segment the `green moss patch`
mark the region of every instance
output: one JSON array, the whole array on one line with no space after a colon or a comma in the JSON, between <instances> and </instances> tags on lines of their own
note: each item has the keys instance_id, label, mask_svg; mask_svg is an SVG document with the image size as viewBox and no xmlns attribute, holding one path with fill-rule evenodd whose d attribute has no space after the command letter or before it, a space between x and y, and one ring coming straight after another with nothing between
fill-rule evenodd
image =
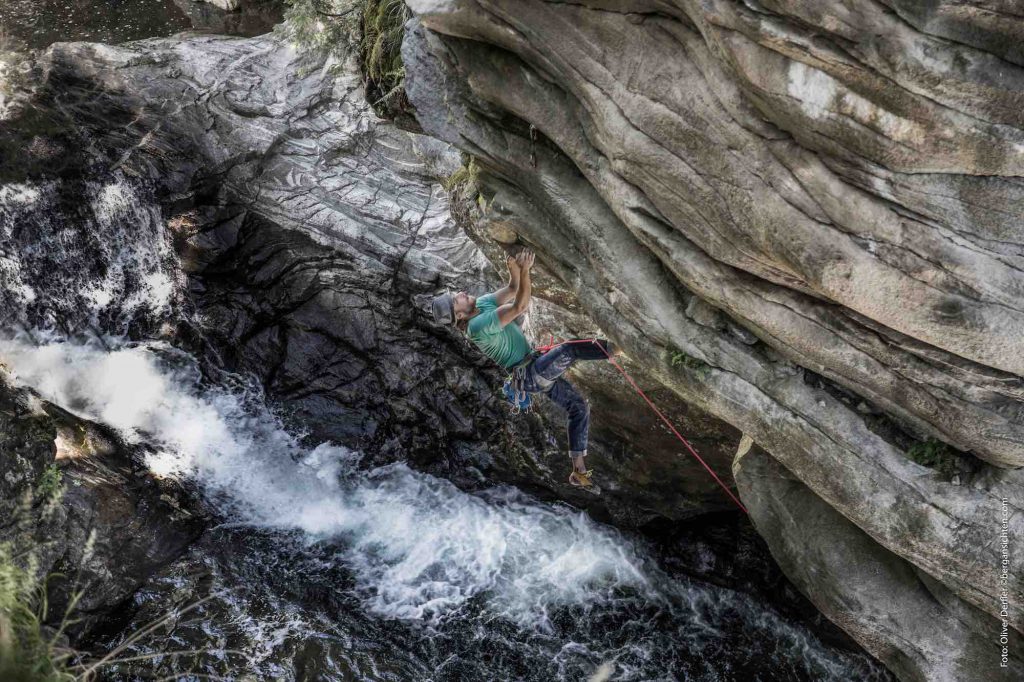
<instances>
[{"instance_id":1,"label":"green moss patch","mask_svg":"<svg viewBox=\"0 0 1024 682\"><path fill-rule=\"evenodd\" d=\"M959 472L961 455L947 444L935 439L930 438L924 441L915 442L906 451L908 458L918 464L935 470L946 478L951 478Z\"/></svg>"},{"instance_id":2,"label":"green moss patch","mask_svg":"<svg viewBox=\"0 0 1024 682\"><path fill-rule=\"evenodd\" d=\"M700 359L693 357L678 349L669 349L669 363L671 367L679 369L686 369L691 371L697 375L702 380L707 378L710 374L712 367Z\"/></svg>"}]
</instances>

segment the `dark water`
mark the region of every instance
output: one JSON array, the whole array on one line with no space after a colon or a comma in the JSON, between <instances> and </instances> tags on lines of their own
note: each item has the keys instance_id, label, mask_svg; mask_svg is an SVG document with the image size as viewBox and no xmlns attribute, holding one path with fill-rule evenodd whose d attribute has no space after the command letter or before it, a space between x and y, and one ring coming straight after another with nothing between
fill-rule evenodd
<instances>
[{"instance_id":1,"label":"dark water","mask_svg":"<svg viewBox=\"0 0 1024 682\"><path fill-rule=\"evenodd\" d=\"M545 627L523 625L510 616L496 615L489 601L496 596L485 590L436 623L384 618L367 610L357 580L339 557L345 548L330 542L309 545L301 536L224 527L211 531L189 555L149 584L136 598L136 610L125 628L105 643L110 648L165 615L171 607L202 598L211 599L125 651L135 655L199 648L203 652L111 669L113 678L173 677L200 674L233 676L244 670L260 679L422 681L517 680L541 682L585 680L605 663L613 680L765 681L834 680L889 680L889 676L867 658L825 647L807 630L795 628L740 593L712 589L681 576L662 576L678 601L660 599L648 590L637 586L606 589L588 583L595 592L592 602L585 598L550 608Z\"/></svg>"},{"instance_id":2,"label":"dark water","mask_svg":"<svg viewBox=\"0 0 1024 682\"><path fill-rule=\"evenodd\" d=\"M168 36L182 31L195 29L235 35L258 35L269 31L276 22L280 21L283 2L267 0L239 12L224 12L212 5L194 0L0 0L0 48L43 48L58 41L82 41L117 43L144 38Z\"/></svg>"},{"instance_id":3,"label":"dark water","mask_svg":"<svg viewBox=\"0 0 1024 682\"><path fill-rule=\"evenodd\" d=\"M198 486L217 522L186 556L151 579L91 645L141 659L109 671L111 679L199 679L199 675L295 680L524 680L539 682L584 680L604 664L618 682L649 680L887 680L886 672L867 656L823 640L806 620L781 611L762 595L690 577L707 557L665 559L647 539L600 524L568 505L542 502L505 485L469 492L401 463L372 468L361 467L362 453L328 443L312 446L295 437L264 404L260 387L225 377L224 386L204 379L189 354L161 342L126 343L109 337L102 343L71 343L38 335L0 339L0 361L51 401L118 429L126 439L150 445L146 466L157 476L180 478ZM141 638L149 624L164 620ZM739 551L738 542L721 551Z\"/></svg>"}]
</instances>

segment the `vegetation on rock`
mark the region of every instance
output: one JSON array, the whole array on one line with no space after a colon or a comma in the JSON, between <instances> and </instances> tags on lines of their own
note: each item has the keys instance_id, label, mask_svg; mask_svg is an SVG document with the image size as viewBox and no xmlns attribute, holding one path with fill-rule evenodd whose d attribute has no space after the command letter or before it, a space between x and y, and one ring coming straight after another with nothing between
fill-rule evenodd
<instances>
[{"instance_id":1,"label":"vegetation on rock","mask_svg":"<svg viewBox=\"0 0 1024 682\"><path fill-rule=\"evenodd\" d=\"M462 225L471 224L475 218L485 211L487 207L487 202L480 193L481 184L480 179L480 167L475 158L468 155L463 155L463 165L446 177L441 180L442 187L447 192L451 214L456 223Z\"/></svg>"},{"instance_id":2,"label":"vegetation on rock","mask_svg":"<svg viewBox=\"0 0 1024 682\"><path fill-rule=\"evenodd\" d=\"M930 438L924 441L917 442L910 446L906 452L907 456L914 462L935 470L945 478L950 478L959 472L959 455L948 445L936 439Z\"/></svg>"},{"instance_id":3,"label":"vegetation on rock","mask_svg":"<svg viewBox=\"0 0 1024 682\"><path fill-rule=\"evenodd\" d=\"M674 349L669 351L669 360L670 364L673 368L681 366L694 372L699 378L704 379L710 374L711 366L699 359L691 356L678 349Z\"/></svg>"},{"instance_id":4,"label":"vegetation on rock","mask_svg":"<svg viewBox=\"0 0 1024 682\"><path fill-rule=\"evenodd\" d=\"M449 192L475 193L479 188L479 178L480 168L474 157L469 156L467 160L455 171L442 180L443 187Z\"/></svg>"},{"instance_id":5,"label":"vegetation on rock","mask_svg":"<svg viewBox=\"0 0 1024 682\"><path fill-rule=\"evenodd\" d=\"M52 501L60 498L63 491L63 476L61 471L55 463L47 467L40 476L36 485L36 494L39 499L45 501Z\"/></svg>"},{"instance_id":6,"label":"vegetation on rock","mask_svg":"<svg viewBox=\"0 0 1024 682\"><path fill-rule=\"evenodd\" d=\"M352 37L357 32L361 2L349 0L287 0L288 8L285 13L285 22L276 29L281 35L303 50L324 55L343 55L352 44Z\"/></svg>"},{"instance_id":7,"label":"vegetation on rock","mask_svg":"<svg viewBox=\"0 0 1024 682\"><path fill-rule=\"evenodd\" d=\"M390 118L407 109L408 105L404 92L405 68L400 54L405 24L411 17L411 13L403 0L368 0L363 4L360 49L364 75L367 81L367 98L381 114Z\"/></svg>"},{"instance_id":8,"label":"vegetation on rock","mask_svg":"<svg viewBox=\"0 0 1024 682\"><path fill-rule=\"evenodd\" d=\"M367 100L381 117L410 122L414 120L408 114L409 104L404 92L405 68L400 54L405 24L411 17L411 13L403 0L288 0L289 6L285 14L286 22L278 30L288 39L304 50L325 55L343 57L352 47L357 47L365 82Z\"/></svg>"},{"instance_id":9,"label":"vegetation on rock","mask_svg":"<svg viewBox=\"0 0 1024 682\"><path fill-rule=\"evenodd\" d=\"M67 612L56 630L46 627L48 606L46 580L38 578L39 568L34 548L30 542L28 549L18 549L10 542L0 543L0 680L7 682L62 682L75 680L76 676L69 671L68 664L75 652L61 644L65 627L70 624ZM58 503L63 493L59 477L51 474L52 466L40 478L40 488L47 484L46 496L42 498L50 509ZM18 519L32 506L31 496L26 496L13 524L19 525ZM76 601L73 597L68 613Z\"/></svg>"}]
</instances>

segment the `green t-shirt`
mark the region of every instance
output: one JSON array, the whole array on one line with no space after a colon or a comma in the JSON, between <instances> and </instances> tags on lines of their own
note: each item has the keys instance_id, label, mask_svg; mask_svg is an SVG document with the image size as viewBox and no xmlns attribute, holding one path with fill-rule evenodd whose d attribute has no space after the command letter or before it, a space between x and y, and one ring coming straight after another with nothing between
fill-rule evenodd
<instances>
[{"instance_id":1,"label":"green t-shirt","mask_svg":"<svg viewBox=\"0 0 1024 682\"><path fill-rule=\"evenodd\" d=\"M512 322L502 327L497 312L498 307L494 294L487 294L476 299L476 306L481 312L468 321L467 336L487 355L503 367L508 368L516 365L531 351L531 347L518 325Z\"/></svg>"}]
</instances>

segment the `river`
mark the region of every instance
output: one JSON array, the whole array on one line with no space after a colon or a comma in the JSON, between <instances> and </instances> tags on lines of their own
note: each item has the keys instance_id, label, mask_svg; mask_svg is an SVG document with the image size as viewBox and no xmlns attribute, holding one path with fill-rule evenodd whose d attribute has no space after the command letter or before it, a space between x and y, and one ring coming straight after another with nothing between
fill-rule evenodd
<instances>
[{"instance_id":1,"label":"river","mask_svg":"<svg viewBox=\"0 0 1024 682\"><path fill-rule=\"evenodd\" d=\"M233 380L231 389L207 382L190 356L163 343L33 341L15 336L0 342L0 360L47 399L119 430L128 440L152 446L147 465L154 474L197 481L219 521L184 559L165 571L136 598L139 609L128 626L105 643L111 647L176 606L211 598L166 637L162 631L129 647L131 655L185 649L203 652L143 666L155 674L251 672L262 678L309 678L308 669L327 679L393 680L460 679L580 680L607 661L618 680L885 679L868 658L826 645L801 623L789 622L772 608L739 591L704 584L662 568L645 540L599 524L567 505L543 503L504 485L472 494L400 463L367 469L359 466L360 453L327 443L305 448L267 408L257 387Z\"/></svg>"}]
</instances>

